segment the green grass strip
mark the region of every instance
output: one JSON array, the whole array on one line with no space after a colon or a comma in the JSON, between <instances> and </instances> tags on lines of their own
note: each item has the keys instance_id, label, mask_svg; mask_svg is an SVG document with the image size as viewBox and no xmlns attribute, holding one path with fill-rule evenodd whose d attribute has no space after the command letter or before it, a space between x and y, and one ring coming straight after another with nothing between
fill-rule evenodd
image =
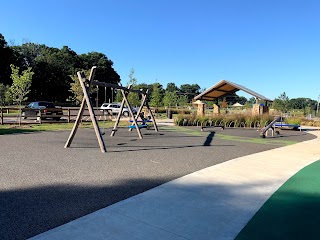
<instances>
[{"instance_id":1,"label":"green grass strip","mask_svg":"<svg viewBox=\"0 0 320 240\"><path fill-rule=\"evenodd\" d=\"M218 138L219 139L233 141L244 142L260 144L269 144L281 146L285 146L297 143L297 141L292 141L276 139L264 139L260 137L258 133L256 138L245 137L228 135L219 133L214 135L214 138ZM168 131L185 133L186 134L196 136L207 136L209 132L202 132L199 130L188 128L176 126L172 126L168 127L162 127L160 128Z\"/></svg>"},{"instance_id":2,"label":"green grass strip","mask_svg":"<svg viewBox=\"0 0 320 240\"><path fill-rule=\"evenodd\" d=\"M14 134L29 133L41 131L49 131L66 130L70 130L70 132L74 125L74 123L44 123L42 124L24 124L20 126L16 125L0 125L0 135ZM110 128L114 126L114 122L108 121L100 121L98 124L100 128ZM91 122L84 122L79 125L79 128L93 128L93 126ZM122 121L119 123L119 127L125 127L128 125L127 122Z\"/></svg>"},{"instance_id":3,"label":"green grass strip","mask_svg":"<svg viewBox=\"0 0 320 240\"><path fill-rule=\"evenodd\" d=\"M254 216L236 237L237 240L251 239L320 239L320 226L319 228L320 219L320 160L307 166L294 175L277 190L258 211Z\"/></svg>"}]
</instances>

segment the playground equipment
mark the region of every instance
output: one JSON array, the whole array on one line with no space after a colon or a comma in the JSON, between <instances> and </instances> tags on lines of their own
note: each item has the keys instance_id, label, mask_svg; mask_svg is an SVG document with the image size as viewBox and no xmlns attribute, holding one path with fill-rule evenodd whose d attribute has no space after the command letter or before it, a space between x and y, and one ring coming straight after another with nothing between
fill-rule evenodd
<instances>
[{"instance_id":1,"label":"playground equipment","mask_svg":"<svg viewBox=\"0 0 320 240\"><path fill-rule=\"evenodd\" d=\"M142 112L138 114L140 115L139 116L141 120L135 120L139 123L142 123L137 126L140 128L145 128L150 129L150 126L146 123L149 122L153 122L150 120L151 116L150 118L146 118L144 117L144 113ZM129 126L129 131L131 131L131 130L136 128L136 126L132 124L132 125ZM133 120L128 121L133 123ZM156 126L155 129L157 128Z\"/></svg>"},{"instance_id":2,"label":"playground equipment","mask_svg":"<svg viewBox=\"0 0 320 240\"><path fill-rule=\"evenodd\" d=\"M300 128L301 131L300 125L296 124L286 124L282 122L279 123L277 123L274 125L276 128L285 129L300 130L298 129Z\"/></svg>"},{"instance_id":3,"label":"playground equipment","mask_svg":"<svg viewBox=\"0 0 320 240\"><path fill-rule=\"evenodd\" d=\"M276 116L272 122L268 125L260 130L260 137L265 138L269 129L270 130L272 131L272 136L274 136L274 132L275 133L279 134L279 132L275 131L275 126L274 126L276 122L278 122L280 120L280 116Z\"/></svg>"},{"instance_id":4,"label":"playground equipment","mask_svg":"<svg viewBox=\"0 0 320 240\"><path fill-rule=\"evenodd\" d=\"M83 91L84 96L73 128L65 145L65 148L69 148L71 144L76 133L83 115L86 103L89 113L100 148L101 152L106 153L106 147L102 137L104 133L100 130L89 95L90 90L92 86L110 87L121 91L123 98L119 112L113 130L112 128L111 136L114 136L118 126L124 105L128 107L130 115L133 119L133 123L140 139L142 139L141 131L137 122L137 118L133 115L132 109L128 101L127 96L129 92L135 92L142 95L142 104L139 109L137 116L141 111L144 105L147 107L153 123L155 127L155 131L159 131L158 130L154 117L150 108L147 101L147 95L148 91L141 90L136 90L132 89L132 85L129 85L127 88L119 85L114 84L95 81L94 78L96 68L95 66L91 68L89 79L86 78L85 74L81 72L77 72L78 78Z\"/></svg>"}]
</instances>

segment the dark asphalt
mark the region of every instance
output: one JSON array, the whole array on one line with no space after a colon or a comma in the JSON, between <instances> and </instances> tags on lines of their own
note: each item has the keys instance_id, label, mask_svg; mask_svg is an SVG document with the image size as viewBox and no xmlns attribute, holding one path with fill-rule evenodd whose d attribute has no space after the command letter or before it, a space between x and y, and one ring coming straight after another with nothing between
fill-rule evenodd
<instances>
[{"instance_id":1,"label":"dark asphalt","mask_svg":"<svg viewBox=\"0 0 320 240\"><path fill-rule=\"evenodd\" d=\"M196 171L234 158L283 146L289 141L303 141L313 139L313 135L297 131L282 131L281 137L267 138L267 144L257 143L261 140L256 130L234 129L206 129L202 132L194 128L184 128L188 131L171 130L167 127L162 129L157 133L151 130L142 129L143 139L138 139L136 131L129 132L126 128L120 129L113 138L109 137L111 129L107 129L104 137L107 148L107 154L101 154L93 129L79 129L77 134L70 148L64 149L65 143L69 135L70 131L59 131L9 135L0 135L0 239L26 239L92 212L177 178ZM226 140L222 136L237 136Z\"/></svg>"}]
</instances>

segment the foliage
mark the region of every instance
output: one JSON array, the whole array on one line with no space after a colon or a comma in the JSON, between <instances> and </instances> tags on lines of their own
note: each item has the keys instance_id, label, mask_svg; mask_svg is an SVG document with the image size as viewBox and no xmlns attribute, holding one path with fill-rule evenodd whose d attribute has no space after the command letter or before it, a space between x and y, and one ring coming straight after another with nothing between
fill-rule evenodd
<instances>
[{"instance_id":1,"label":"foliage","mask_svg":"<svg viewBox=\"0 0 320 240\"><path fill-rule=\"evenodd\" d=\"M94 52L79 55L67 46L64 46L60 49L47 46L43 44L38 44L27 42L19 46L13 46L9 48L12 52L11 57L6 58L6 62L14 64L24 70L30 67L32 67L34 74L31 88L32 90L29 95L29 99L33 100L37 100L41 99L46 100L63 102L70 98L70 84L74 81L70 78L78 71L82 69L91 69L92 66L97 66L98 69L95 76L95 80L117 84L120 82L120 77L115 71L112 66L113 62L107 58L106 54ZM102 92L99 95L100 101L108 95L110 99L112 92L109 87L108 89L98 89ZM1 74L11 76L3 72L2 66L0 69L0 82L7 84L11 84L10 79L2 79ZM0 39L0 56L1 54L0 65L2 59L1 44L1 34Z\"/></svg>"},{"instance_id":2,"label":"foliage","mask_svg":"<svg viewBox=\"0 0 320 240\"><path fill-rule=\"evenodd\" d=\"M178 102L178 96L176 92L174 91L170 91L166 90L163 100L164 107L165 106L169 107L176 106Z\"/></svg>"},{"instance_id":3,"label":"foliage","mask_svg":"<svg viewBox=\"0 0 320 240\"><path fill-rule=\"evenodd\" d=\"M79 79L77 75L71 75L72 82L70 83L70 87L69 91L72 93L71 100L75 102L76 104L77 105L81 103L83 99L84 95L83 90L79 81ZM84 72L85 76L88 78L90 75L91 70L85 70L81 71ZM91 88L90 93L94 92L94 90L95 89Z\"/></svg>"},{"instance_id":4,"label":"foliage","mask_svg":"<svg viewBox=\"0 0 320 240\"><path fill-rule=\"evenodd\" d=\"M10 65L10 66L12 70L11 78L13 82L11 86L8 90L8 94L11 100L19 104L19 110L20 108L19 114L21 114L21 105L22 101L24 101L28 99L26 95L30 92L30 88L32 81L32 75L35 74L31 71L31 67L28 67L28 69L23 71L21 76L20 74L19 76L19 67L15 67L14 65ZM19 126L21 122L21 115L19 118Z\"/></svg>"},{"instance_id":5,"label":"foliage","mask_svg":"<svg viewBox=\"0 0 320 240\"><path fill-rule=\"evenodd\" d=\"M5 85L2 83L0 83L0 107L1 105L4 106L5 104L7 99L6 98L9 87L9 85Z\"/></svg>"},{"instance_id":6,"label":"foliage","mask_svg":"<svg viewBox=\"0 0 320 240\"><path fill-rule=\"evenodd\" d=\"M302 120L301 118L300 118L289 117L285 118L285 123L288 124L295 124L300 125Z\"/></svg>"},{"instance_id":7,"label":"foliage","mask_svg":"<svg viewBox=\"0 0 320 240\"><path fill-rule=\"evenodd\" d=\"M209 117L197 117L193 115L179 115L175 120L175 124L181 126L218 126L216 125L227 127L238 127L257 128L261 128L265 126L271 122L275 117L268 115L256 116L240 114L224 115L220 114Z\"/></svg>"},{"instance_id":8,"label":"foliage","mask_svg":"<svg viewBox=\"0 0 320 240\"><path fill-rule=\"evenodd\" d=\"M166 89L166 93L167 91L170 92L178 92L179 90L179 88L174 84L176 83L170 82L172 83L168 83Z\"/></svg>"},{"instance_id":9,"label":"foliage","mask_svg":"<svg viewBox=\"0 0 320 240\"><path fill-rule=\"evenodd\" d=\"M184 84L180 86L180 94L184 94L186 96L188 104L189 103L190 103L195 96L199 94L200 94L200 86L197 84Z\"/></svg>"},{"instance_id":10,"label":"foliage","mask_svg":"<svg viewBox=\"0 0 320 240\"><path fill-rule=\"evenodd\" d=\"M284 91L279 97L274 100L273 104L273 108L282 112L283 113L285 113L289 111L290 107L289 102L289 98Z\"/></svg>"},{"instance_id":11,"label":"foliage","mask_svg":"<svg viewBox=\"0 0 320 240\"><path fill-rule=\"evenodd\" d=\"M188 97L185 95L180 95L177 101L178 105L181 106L187 106L189 103Z\"/></svg>"},{"instance_id":12,"label":"foliage","mask_svg":"<svg viewBox=\"0 0 320 240\"><path fill-rule=\"evenodd\" d=\"M8 45L3 35L0 32L0 83L4 84L5 85L11 85L12 83L10 76L11 75L11 71L10 64L13 63L14 63L14 55L12 50Z\"/></svg>"},{"instance_id":13,"label":"foliage","mask_svg":"<svg viewBox=\"0 0 320 240\"><path fill-rule=\"evenodd\" d=\"M120 90L119 89L116 93L115 100L113 101L118 102L122 102L123 98L123 96Z\"/></svg>"},{"instance_id":14,"label":"foliage","mask_svg":"<svg viewBox=\"0 0 320 240\"><path fill-rule=\"evenodd\" d=\"M134 106L138 106L140 103L139 98L139 94L134 92L129 92L127 98L130 104L130 105ZM137 79L133 76L134 74L134 70L133 67L130 71L129 78L129 82L127 83L128 87L130 85L132 85L132 89L138 90L137 89Z\"/></svg>"},{"instance_id":15,"label":"foliage","mask_svg":"<svg viewBox=\"0 0 320 240\"><path fill-rule=\"evenodd\" d=\"M153 91L151 95L150 107L151 106L158 108L160 105L161 107L162 100L162 96L161 92L162 86L157 82L153 84Z\"/></svg>"},{"instance_id":16,"label":"foliage","mask_svg":"<svg viewBox=\"0 0 320 240\"><path fill-rule=\"evenodd\" d=\"M19 103L20 107L21 106L21 102L27 100L28 98L26 95L30 92L30 88L32 81L32 76L34 73L30 70L32 70L31 67L30 67L22 72L22 75L19 75L19 67L14 67L16 66L12 65L11 66L12 71L11 78L13 82L12 86L9 89L9 94L13 102Z\"/></svg>"}]
</instances>

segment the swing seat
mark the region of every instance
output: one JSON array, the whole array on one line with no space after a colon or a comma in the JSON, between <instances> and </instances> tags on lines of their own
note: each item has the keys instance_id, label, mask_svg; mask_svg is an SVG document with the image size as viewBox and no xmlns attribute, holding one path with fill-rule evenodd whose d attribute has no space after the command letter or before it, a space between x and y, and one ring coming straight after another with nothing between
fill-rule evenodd
<instances>
[{"instance_id":1,"label":"swing seat","mask_svg":"<svg viewBox=\"0 0 320 240\"><path fill-rule=\"evenodd\" d=\"M138 125L139 130L140 129L142 128L146 128L149 126L146 124L140 124L142 125ZM130 125L129 128L132 129L136 129L136 126L134 125Z\"/></svg>"},{"instance_id":2,"label":"swing seat","mask_svg":"<svg viewBox=\"0 0 320 240\"><path fill-rule=\"evenodd\" d=\"M153 122L150 120L143 120L145 121L141 120L135 120L138 122ZM129 120L129 122L135 122L133 120Z\"/></svg>"}]
</instances>

